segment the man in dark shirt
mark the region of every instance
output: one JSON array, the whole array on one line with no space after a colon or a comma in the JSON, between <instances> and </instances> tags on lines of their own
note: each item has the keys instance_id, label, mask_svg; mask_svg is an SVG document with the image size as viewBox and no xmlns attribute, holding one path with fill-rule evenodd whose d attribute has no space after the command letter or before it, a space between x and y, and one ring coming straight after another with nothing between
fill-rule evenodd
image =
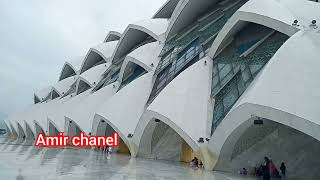
<instances>
[{"instance_id":1,"label":"man in dark shirt","mask_svg":"<svg viewBox=\"0 0 320 180\"><path fill-rule=\"evenodd\" d=\"M286 179L285 174L286 176L286 167L284 162L282 162L280 167L281 173L281 180L285 180Z\"/></svg>"}]
</instances>

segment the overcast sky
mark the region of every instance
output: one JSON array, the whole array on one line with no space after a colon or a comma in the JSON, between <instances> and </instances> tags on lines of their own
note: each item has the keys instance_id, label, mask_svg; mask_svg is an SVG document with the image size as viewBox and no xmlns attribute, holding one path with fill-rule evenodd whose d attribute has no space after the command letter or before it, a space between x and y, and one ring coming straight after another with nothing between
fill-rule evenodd
<instances>
[{"instance_id":1,"label":"overcast sky","mask_svg":"<svg viewBox=\"0 0 320 180\"><path fill-rule=\"evenodd\" d=\"M0 0L0 52L1 56L0 63L0 81L1 85L0 92L0 122L10 113L23 109L33 103L33 93L44 87L55 83L58 79L62 67L65 61L75 56L85 55L90 47L102 42L109 31L114 30L122 32L126 27L130 23L150 18L161 6L166 0L61 0Z\"/></svg>"}]
</instances>

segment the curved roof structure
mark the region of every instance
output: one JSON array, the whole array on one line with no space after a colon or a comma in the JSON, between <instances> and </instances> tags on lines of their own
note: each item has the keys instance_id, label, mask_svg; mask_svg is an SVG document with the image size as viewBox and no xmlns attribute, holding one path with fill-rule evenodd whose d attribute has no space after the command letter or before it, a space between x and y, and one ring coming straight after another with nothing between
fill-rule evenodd
<instances>
[{"instance_id":1,"label":"curved roof structure","mask_svg":"<svg viewBox=\"0 0 320 180\"><path fill-rule=\"evenodd\" d=\"M196 21L198 17L202 15L209 9L217 3L217 0L209 0L211 1L205 0L182 0L184 1L179 1L179 2L172 15L166 34L166 39L169 39L189 25Z\"/></svg>"},{"instance_id":2,"label":"curved roof structure","mask_svg":"<svg viewBox=\"0 0 320 180\"><path fill-rule=\"evenodd\" d=\"M65 117L70 119L73 121L87 134L92 131L91 130L91 129L95 113L100 106L116 93L117 88L114 88L113 85L117 83L118 82L111 84L91 94L82 100L81 103L70 103L69 106L72 107L70 110L65 113Z\"/></svg>"},{"instance_id":3,"label":"curved roof structure","mask_svg":"<svg viewBox=\"0 0 320 180\"><path fill-rule=\"evenodd\" d=\"M33 141L35 140L35 136L36 134L33 129L34 129L33 126L34 128L34 124L30 124L26 121L24 121L24 128L27 142L28 141Z\"/></svg>"},{"instance_id":4,"label":"curved roof structure","mask_svg":"<svg viewBox=\"0 0 320 180\"><path fill-rule=\"evenodd\" d=\"M177 5L180 0L167 0L162 6L156 13L153 17L154 19L159 18L165 18L169 19L172 15L174 11L177 6Z\"/></svg>"},{"instance_id":5,"label":"curved roof structure","mask_svg":"<svg viewBox=\"0 0 320 180\"><path fill-rule=\"evenodd\" d=\"M140 121L135 131L136 140L140 141L140 137L145 130L144 130L147 126L148 122L154 119L159 119L168 125L178 133L189 145L194 151L200 150L197 142L200 137L204 138L210 136L207 126L208 121L207 112L210 107L213 105L207 101L210 99L210 65L205 65L204 61L210 62L210 58L203 58L189 68L184 71L176 78L167 85L149 106ZM197 123L193 122L197 119ZM136 145L140 145L138 141Z\"/></svg>"},{"instance_id":6,"label":"curved roof structure","mask_svg":"<svg viewBox=\"0 0 320 180\"><path fill-rule=\"evenodd\" d=\"M126 68L129 62L131 62L140 66L146 70L148 72L155 70L159 62L159 58L158 56L161 51L162 47L158 42L153 42L142 46L136 49L127 55L122 65L119 77L120 81L122 81Z\"/></svg>"},{"instance_id":7,"label":"curved roof structure","mask_svg":"<svg viewBox=\"0 0 320 180\"><path fill-rule=\"evenodd\" d=\"M94 47L89 50L84 61L83 62L80 70L80 74L84 73L84 72L98 64L102 62L105 63L111 61L108 59L110 59L118 42L119 41L110 41L112 42L103 43Z\"/></svg>"},{"instance_id":8,"label":"curved roof structure","mask_svg":"<svg viewBox=\"0 0 320 180\"><path fill-rule=\"evenodd\" d=\"M80 75L79 80L77 85L77 89L76 92L78 92L78 88L79 88L80 81L86 82L91 88L95 86L99 82L102 77L102 74L110 67L111 63L104 63L99 65L98 65L88 70L82 74Z\"/></svg>"},{"instance_id":9,"label":"curved roof structure","mask_svg":"<svg viewBox=\"0 0 320 180\"><path fill-rule=\"evenodd\" d=\"M320 35L315 31L300 31L294 35L281 47L246 91L233 107L214 132L212 137L216 141L210 141L210 148L219 155L224 145L232 146L233 142L228 140L231 135L232 137L239 136L247 127L246 122L249 122L253 116L264 118L289 126L314 138L320 141L320 134L315 129L319 127L320 123L319 118L319 111L317 107L320 97L316 95L319 90L320 86L314 83L320 75L318 69L319 61L316 60L320 55L319 49L320 45ZM303 85L299 84L295 82L303 82ZM221 157L226 157L229 155L224 155Z\"/></svg>"},{"instance_id":10,"label":"curved roof structure","mask_svg":"<svg viewBox=\"0 0 320 180\"><path fill-rule=\"evenodd\" d=\"M49 87L43 88L43 89L39 91L34 94L34 97L40 100L41 101L43 101L48 95L51 91L52 90L52 86L47 86Z\"/></svg>"},{"instance_id":11,"label":"curved roof structure","mask_svg":"<svg viewBox=\"0 0 320 180\"><path fill-rule=\"evenodd\" d=\"M237 11L229 20L222 29L215 40L210 50L209 55L211 58L215 57L223 46L228 40L231 37L236 33L248 22L259 24L271 28L287 35L291 36L299 30L303 26L297 27L299 26L292 26L293 21L298 18L286 7L277 1L271 0L272 1L264 0L261 1L253 0L248 2ZM274 13L276 12L282 12L280 13Z\"/></svg>"},{"instance_id":12,"label":"curved roof structure","mask_svg":"<svg viewBox=\"0 0 320 180\"><path fill-rule=\"evenodd\" d=\"M71 86L78 78L78 76L71 76L69 77L64 79L58 82L54 85L53 84L53 89L60 95L58 96L63 96L65 92L66 93L69 90Z\"/></svg>"},{"instance_id":13,"label":"curved roof structure","mask_svg":"<svg viewBox=\"0 0 320 180\"><path fill-rule=\"evenodd\" d=\"M90 91L86 91L82 93L72 97L72 98L62 101L64 99L60 99L62 100L56 102L52 107L45 109L46 113L45 114L46 116L45 121L45 125L46 126L43 126L48 128L48 122L50 122L51 121L56 128L61 131L65 130L65 117L68 112L69 112L79 104L91 94Z\"/></svg>"},{"instance_id":14,"label":"curved roof structure","mask_svg":"<svg viewBox=\"0 0 320 180\"><path fill-rule=\"evenodd\" d=\"M111 42L112 41L116 41L120 40L121 36L121 33L114 31L110 31L106 37L104 41L104 43Z\"/></svg>"},{"instance_id":15,"label":"curved roof structure","mask_svg":"<svg viewBox=\"0 0 320 180\"><path fill-rule=\"evenodd\" d=\"M162 42L164 37L160 36L164 34L166 30L168 25L168 21L165 19L151 19L149 20L140 21L138 22L133 24L129 24L128 26L122 35L112 56L112 62L115 63L120 59L123 58L135 48L140 45L149 37L155 41L159 41Z\"/></svg>"},{"instance_id":16,"label":"curved roof structure","mask_svg":"<svg viewBox=\"0 0 320 180\"><path fill-rule=\"evenodd\" d=\"M64 65L60 74L59 81L60 81L66 78L79 74L80 69L85 57L83 56L79 56L74 58L70 61L66 61Z\"/></svg>"},{"instance_id":17,"label":"curved roof structure","mask_svg":"<svg viewBox=\"0 0 320 180\"><path fill-rule=\"evenodd\" d=\"M151 72L140 77L120 90L107 101L99 107L95 114L102 117L109 122L110 122L110 126L113 126L113 129L118 130L118 133L124 135L123 140L126 141L128 134L134 133L135 128L138 123L141 116L145 108L145 105L148 99L148 97L152 88L152 79L153 73ZM131 152L132 152L132 147L128 146ZM128 121L124 121L124 119L131 119ZM130 101L127 99L130 98Z\"/></svg>"},{"instance_id":18,"label":"curved roof structure","mask_svg":"<svg viewBox=\"0 0 320 180\"><path fill-rule=\"evenodd\" d=\"M13 135L13 129L11 128L10 121L5 119L4 122L8 131L9 131L9 135Z\"/></svg>"}]
</instances>

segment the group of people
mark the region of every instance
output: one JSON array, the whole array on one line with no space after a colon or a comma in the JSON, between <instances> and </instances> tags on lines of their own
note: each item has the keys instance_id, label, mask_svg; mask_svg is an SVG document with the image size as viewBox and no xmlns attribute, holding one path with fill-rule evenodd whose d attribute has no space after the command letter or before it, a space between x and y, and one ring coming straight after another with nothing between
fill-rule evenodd
<instances>
[{"instance_id":1,"label":"group of people","mask_svg":"<svg viewBox=\"0 0 320 180\"><path fill-rule=\"evenodd\" d=\"M112 149L111 151L111 147L103 146L99 147L97 147L97 150L105 153L111 153Z\"/></svg>"},{"instance_id":2,"label":"group of people","mask_svg":"<svg viewBox=\"0 0 320 180\"><path fill-rule=\"evenodd\" d=\"M194 168L199 168L197 167L202 168L203 166L203 164L201 160L200 160L196 157L195 157L191 160L190 165L190 166Z\"/></svg>"},{"instance_id":3,"label":"group of people","mask_svg":"<svg viewBox=\"0 0 320 180\"><path fill-rule=\"evenodd\" d=\"M264 157L264 164L263 164L259 167L257 167L255 168L255 172L256 176L262 176L263 178L263 180L270 180L271 177L279 177L282 179L280 180L285 180L286 178L286 167L284 162L281 163L280 167L280 171L278 170L272 160L267 157Z\"/></svg>"},{"instance_id":4,"label":"group of people","mask_svg":"<svg viewBox=\"0 0 320 180\"><path fill-rule=\"evenodd\" d=\"M286 178L286 166L284 162L282 162L279 169L280 169L280 171L278 170L272 160L267 157L264 157L264 163L257 167L255 167L254 172L255 176L262 176L263 178L263 180L270 180L271 177L278 177L282 179L280 180L285 180ZM239 174L243 175L247 175L248 173L247 169L246 168L242 168L239 172Z\"/></svg>"}]
</instances>

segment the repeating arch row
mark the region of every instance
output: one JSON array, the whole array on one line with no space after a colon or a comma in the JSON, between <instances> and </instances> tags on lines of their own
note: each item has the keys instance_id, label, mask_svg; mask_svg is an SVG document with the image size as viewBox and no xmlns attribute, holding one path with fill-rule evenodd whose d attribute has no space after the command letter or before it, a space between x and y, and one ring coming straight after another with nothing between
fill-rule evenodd
<instances>
[{"instance_id":1,"label":"repeating arch row","mask_svg":"<svg viewBox=\"0 0 320 180\"><path fill-rule=\"evenodd\" d=\"M317 131L320 124L318 120L319 114L316 108L318 96L311 97L302 93L315 94L319 87L312 85L319 75L317 69L319 62L315 61L318 56L319 40L314 25L306 26L308 17L305 13L295 11L287 0L280 1L272 0L251 0L240 7L213 37L213 42L208 51L195 55L198 59L188 62L169 79L164 75L157 71L161 52L164 57L167 52L162 51L168 40L195 20L199 21L203 18L213 14L202 14L210 8L225 1L193 0L177 1L169 0L156 14L153 19L130 24L123 33L110 32L103 43L89 50L77 67L70 63L66 63L61 73L58 84L33 95L36 102L42 102L51 92L51 101L35 104L32 109L27 111L28 117L25 121L22 114L11 118L6 124L9 133L11 137L17 138L17 142L23 143L34 138L40 132L52 135L62 131L69 135L73 135L83 132L90 134L107 134L113 131L117 131L122 141L132 156L153 156L157 149L161 149L161 144L173 140L181 145L178 150L181 156L188 155L199 156L204 162L206 168L212 169L220 163L224 163L233 156L234 148L239 140L238 135L243 134L254 121L253 117L265 118L297 130L319 141L320 137ZM234 103L213 132L211 127L215 105L219 98L212 94L213 70L218 55L228 44L230 39L249 23L265 27L269 30L287 35L289 40L285 41L271 56L271 58L252 81L252 83ZM196 48L185 49L183 47L174 52L182 56L174 60L178 64L181 59ZM148 101L153 88L159 88L161 84L168 83L153 101ZM69 87L74 85L74 93L67 97L63 95ZM308 90L304 90L296 85L298 81L303 80ZM287 82L287 88L278 83L278 78ZM167 74L172 73L171 69L163 63ZM284 75L281 71L285 68L292 70ZM292 25L295 19L301 19L300 24ZM168 132L173 139L164 136L162 132ZM159 84L155 83L157 76L162 80ZM57 94L62 98L53 98L53 92ZM294 106L288 104L303 103L305 106L298 105ZM300 60L302 55L305 61L302 65ZM235 5L232 3L221 12ZM293 72L300 71L299 77ZM300 2L303 7L310 6ZM300 49L299 54L293 49ZM167 63L173 63L170 58ZM260 43L255 42L258 48ZM296 94L292 93L292 88ZM283 102L278 102L282 98Z\"/></svg>"}]
</instances>

